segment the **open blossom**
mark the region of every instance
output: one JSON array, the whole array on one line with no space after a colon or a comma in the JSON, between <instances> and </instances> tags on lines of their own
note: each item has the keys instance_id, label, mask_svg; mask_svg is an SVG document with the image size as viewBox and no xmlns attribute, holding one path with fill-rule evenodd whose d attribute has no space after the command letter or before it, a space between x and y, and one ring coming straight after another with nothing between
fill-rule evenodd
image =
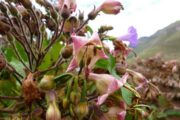
<instances>
[{"instance_id":1,"label":"open blossom","mask_svg":"<svg viewBox=\"0 0 180 120\"><path fill-rule=\"evenodd\" d=\"M105 1L99 8L98 6L98 11L101 11L107 14L118 14L119 13L122 8L123 10L123 7L121 3L119 1L115 0L105 0Z\"/></svg>"},{"instance_id":2,"label":"open blossom","mask_svg":"<svg viewBox=\"0 0 180 120\"><path fill-rule=\"evenodd\" d=\"M76 0L58 0L60 10L61 8L62 10L62 6L63 8L65 4L67 8L71 10L71 12L75 12L75 11L77 7Z\"/></svg>"},{"instance_id":3,"label":"open blossom","mask_svg":"<svg viewBox=\"0 0 180 120\"><path fill-rule=\"evenodd\" d=\"M78 67L83 67L79 65L81 65L82 62L83 64L83 65L89 68L93 68L92 67L97 61L98 60L101 58L106 58L104 59L108 58L104 52L102 48L102 44L99 37L97 33L94 33L90 39L88 39L85 37L73 35L71 36L73 41L73 58L70 63L68 67L67 72L70 71L71 71Z\"/></svg>"},{"instance_id":4,"label":"open blossom","mask_svg":"<svg viewBox=\"0 0 180 120\"><path fill-rule=\"evenodd\" d=\"M94 80L96 83L96 87L99 92L102 95L100 96L99 96L97 101L97 105L101 105L106 100L108 96L116 91L120 88L126 83L128 76L128 74L126 74L120 79L121 80L117 79L111 75L107 74L102 74L90 73L88 77L89 77L90 80Z\"/></svg>"},{"instance_id":5,"label":"open blossom","mask_svg":"<svg viewBox=\"0 0 180 120\"><path fill-rule=\"evenodd\" d=\"M125 41L129 41L130 42L130 46L134 48L135 47L137 46L138 42L138 35L136 29L132 26L131 25L128 29L128 30L127 34L124 35L117 38L119 40Z\"/></svg>"}]
</instances>

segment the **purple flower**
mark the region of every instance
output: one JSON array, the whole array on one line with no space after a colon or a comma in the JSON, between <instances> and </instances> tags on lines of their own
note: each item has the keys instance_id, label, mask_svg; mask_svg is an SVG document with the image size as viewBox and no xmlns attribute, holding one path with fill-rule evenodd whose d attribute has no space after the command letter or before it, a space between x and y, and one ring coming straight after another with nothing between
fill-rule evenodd
<instances>
[{"instance_id":1,"label":"purple flower","mask_svg":"<svg viewBox=\"0 0 180 120\"><path fill-rule=\"evenodd\" d=\"M130 42L130 46L134 48L136 47L138 43L138 39L136 38L138 38L138 34L137 33L136 28L135 28L132 26L131 25L128 29L128 30L127 34L124 35L117 38L119 40L125 41L129 41Z\"/></svg>"}]
</instances>

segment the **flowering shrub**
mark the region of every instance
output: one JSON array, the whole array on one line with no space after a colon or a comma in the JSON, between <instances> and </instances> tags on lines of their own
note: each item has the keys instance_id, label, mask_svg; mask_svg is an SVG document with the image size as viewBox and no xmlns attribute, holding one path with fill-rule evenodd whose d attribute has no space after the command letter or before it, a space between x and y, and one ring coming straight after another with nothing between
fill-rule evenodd
<instances>
[{"instance_id":1,"label":"flowering shrub","mask_svg":"<svg viewBox=\"0 0 180 120\"><path fill-rule=\"evenodd\" d=\"M129 27L128 34L123 37L114 37L106 35L107 31L114 29L110 26L103 26L95 33L88 24L89 20L94 20L102 12L106 14L118 14L123 8L122 4L115 0L107 0L98 7L95 7L88 15L86 21L82 12L74 15L77 6L75 0L59 0L58 6L54 6L49 2L45 0L36 0L36 4L29 0L6 0L0 3L0 28L1 40L5 44L1 47L0 62L1 77L0 84L0 117L4 118L21 119L27 119L66 120L73 119L78 120L85 119L98 120L115 119L119 120L130 119L146 119L151 108L143 103L143 93L140 92L145 88L159 91L152 83L148 82L143 75L128 68L126 61L126 57L133 50L122 42L128 40L134 48L137 44L137 34L134 27ZM104 45L104 40L112 40L115 49L111 52L108 47Z\"/></svg>"}]
</instances>

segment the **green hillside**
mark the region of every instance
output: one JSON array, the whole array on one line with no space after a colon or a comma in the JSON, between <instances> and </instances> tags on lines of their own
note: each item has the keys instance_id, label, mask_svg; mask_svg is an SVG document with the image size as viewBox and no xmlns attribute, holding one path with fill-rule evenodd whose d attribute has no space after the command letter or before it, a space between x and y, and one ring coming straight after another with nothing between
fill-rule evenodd
<instances>
[{"instance_id":1,"label":"green hillside","mask_svg":"<svg viewBox=\"0 0 180 120\"><path fill-rule=\"evenodd\" d=\"M156 55L158 53L160 53L164 58L165 59L169 60L170 59L179 59L180 61L180 21L176 21L176 22L171 24L163 29L160 30L156 32L156 33L149 37L143 37L139 39L139 43L137 48L135 50L136 53L139 58L147 58Z\"/></svg>"}]
</instances>

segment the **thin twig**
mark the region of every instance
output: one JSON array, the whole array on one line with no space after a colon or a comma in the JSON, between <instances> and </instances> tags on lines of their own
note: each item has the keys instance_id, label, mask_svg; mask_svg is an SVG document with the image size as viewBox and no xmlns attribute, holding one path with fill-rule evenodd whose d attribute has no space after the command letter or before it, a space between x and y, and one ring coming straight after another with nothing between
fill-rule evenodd
<instances>
[{"instance_id":1,"label":"thin twig","mask_svg":"<svg viewBox=\"0 0 180 120\"><path fill-rule=\"evenodd\" d=\"M28 57L28 61L30 64L31 60L29 54L28 56L29 53L26 47L23 42L22 42L20 38L18 38L18 35L17 37L14 33L13 35L16 39L23 47Z\"/></svg>"},{"instance_id":2,"label":"thin twig","mask_svg":"<svg viewBox=\"0 0 180 120\"><path fill-rule=\"evenodd\" d=\"M32 41L33 43L33 34L28 23L24 20L24 22L26 25L30 33L30 43L33 44ZM32 68L32 63L30 59L29 61L29 66L31 70Z\"/></svg>"},{"instance_id":3,"label":"thin twig","mask_svg":"<svg viewBox=\"0 0 180 120\"><path fill-rule=\"evenodd\" d=\"M13 114L17 111L14 110L2 109L0 109L0 113L6 113Z\"/></svg>"},{"instance_id":4,"label":"thin twig","mask_svg":"<svg viewBox=\"0 0 180 120\"><path fill-rule=\"evenodd\" d=\"M26 69L32 72L24 62L19 53L13 42L10 42L10 43L12 46L16 55L20 61Z\"/></svg>"},{"instance_id":5,"label":"thin twig","mask_svg":"<svg viewBox=\"0 0 180 120\"><path fill-rule=\"evenodd\" d=\"M89 19L88 19L84 21L85 22L81 24L80 27L75 30L75 33L77 33L88 23Z\"/></svg>"},{"instance_id":6,"label":"thin twig","mask_svg":"<svg viewBox=\"0 0 180 120\"><path fill-rule=\"evenodd\" d=\"M45 51L44 49L45 53L47 53L51 47L56 41L57 38L59 38L63 30L66 19L65 21L64 19L61 27L59 35L58 32L56 36L57 37L53 37L50 43L45 49Z\"/></svg>"},{"instance_id":7,"label":"thin twig","mask_svg":"<svg viewBox=\"0 0 180 120\"><path fill-rule=\"evenodd\" d=\"M29 63L31 62L30 57L28 54L29 54L29 53L26 47L21 40L22 39L20 39L14 34L13 34L18 41L20 42L24 49L28 57ZM6 16L8 19L11 25L14 29L16 34L19 36L21 36L17 31L15 26L14 25L12 21L8 15L7 13Z\"/></svg>"},{"instance_id":8,"label":"thin twig","mask_svg":"<svg viewBox=\"0 0 180 120\"><path fill-rule=\"evenodd\" d=\"M19 96L0 96L0 99L13 100L21 100L23 98Z\"/></svg>"},{"instance_id":9,"label":"thin twig","mask_svg":"<svg viewBox=\"0 0 180 120\"><path fill-rule=\"evenodd\" d=\"M20 27L24 37L24 40L27 46L30 51L30 52L34 58L36 61L37 59L29 43L28 42L27 35L26 37L25 31L22 24L21 19L18 19Z\"/></svg>"},{"instance_id":10,"label":"thin twig","mask_svg":"<svg viewBox=\"0 0 180 120\"><path fill-rule=\"evenodd\" d=\"M60 65L65 61L61 58L62 59L57 60L57 62L52 66L45 70L41 71L38 72L39 75L43 74L54 69Z\"/></svg>"},{"instance_id":11,"label":"thin twig","mask_svg":"<svg viewBox=\"0 0 180 120\"><path fill-rule=\"evenodd\" d=\"M37 46L40 51L42 43L41 34L39 30L40 25L39 24L38 19L34 10L32 8L30 9L32 13L37 24L38 36L38 40L37 38L38 42L37 40Z\"/></svg>"}]
</instances>

